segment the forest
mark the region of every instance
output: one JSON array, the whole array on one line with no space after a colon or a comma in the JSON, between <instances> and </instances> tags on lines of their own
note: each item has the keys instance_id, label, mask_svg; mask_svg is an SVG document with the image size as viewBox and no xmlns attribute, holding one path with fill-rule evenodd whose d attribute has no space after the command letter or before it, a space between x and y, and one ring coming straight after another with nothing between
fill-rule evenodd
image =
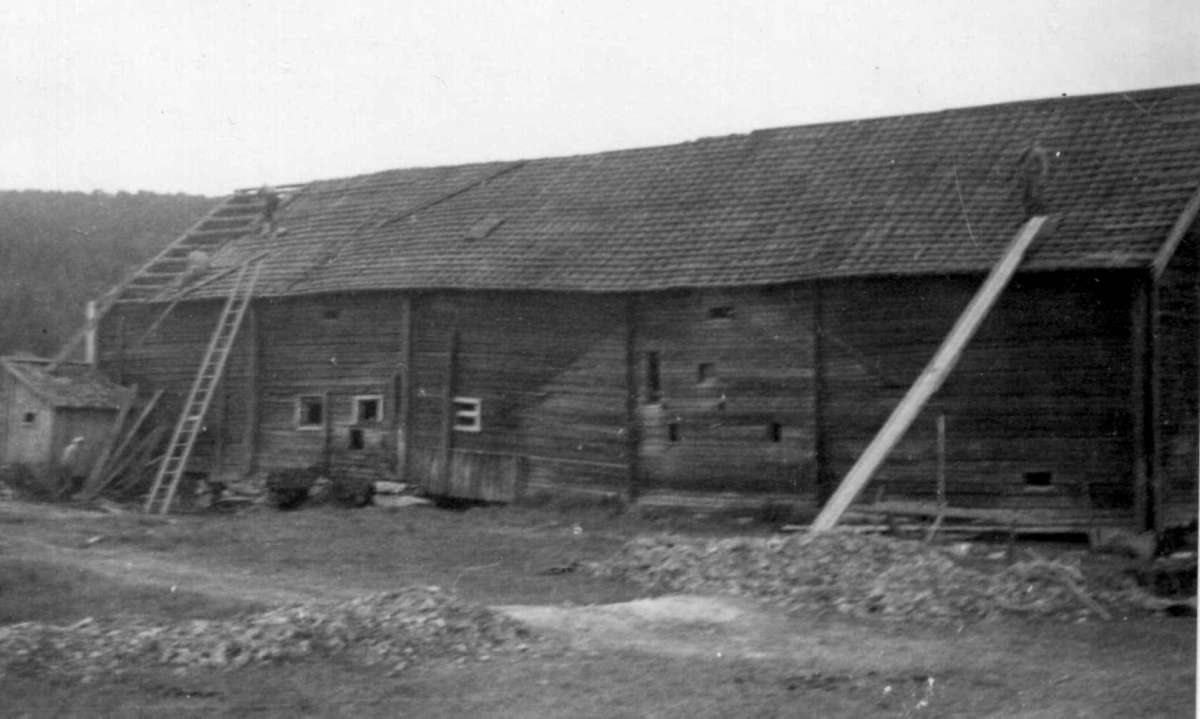
<instances>
[{"instance_id":1,"label":"forest","mask_svg":"<svg viewBox=\"0 0 1200 719\"><path fill-rule=\"evenodd\" d=\"M96 298L196 222L217 202L214 198L181 194L32 191L0 191L0 355L27 353L50 357L83 325L85 302Z\"/></svg>"}]
</instances>

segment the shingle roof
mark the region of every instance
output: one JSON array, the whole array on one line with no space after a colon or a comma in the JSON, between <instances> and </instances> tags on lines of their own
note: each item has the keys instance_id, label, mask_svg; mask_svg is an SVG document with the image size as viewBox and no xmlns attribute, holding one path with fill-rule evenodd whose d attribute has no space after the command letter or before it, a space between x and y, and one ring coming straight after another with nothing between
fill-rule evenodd
<instances>
[{"instance_id":1,"label":"shingle roof","mask_svg":"<svg viewBox=\"0 0 1200 719\"><path fill-rule=\"evenodd\" d=\"M1024 152L1037 144L1049 159L1044 205L1061 219L1052 233L1040 239L1027 260L1027 269L1126 268L1147 266L1200 181L1200 85L1031 101L894 117L772 129L675 145L525 161L400 170L306 185L277 216L281 235L238 239L214 258L215 268L270 249L259 292L274 295L381 289L538 289L606 292L776 283L832 277L986 271L1025 219L1019 165ZM227 292L224 281L211 284L200 296Z\"/></svg>"},{"instance_id":2,"label":"shingle roof","mask_svg":"<svg viewBox=\"0 0 1200 719\"><path fill-rule=\"evenodd\" d=\"M45 373L44 368L50 361L31 357L11 357L0 357L0 366L15 377L53 407L118 409L128 390L109 381L94 368L86 364L61 363L53 373Z\"/></svg>"}]
</instances>

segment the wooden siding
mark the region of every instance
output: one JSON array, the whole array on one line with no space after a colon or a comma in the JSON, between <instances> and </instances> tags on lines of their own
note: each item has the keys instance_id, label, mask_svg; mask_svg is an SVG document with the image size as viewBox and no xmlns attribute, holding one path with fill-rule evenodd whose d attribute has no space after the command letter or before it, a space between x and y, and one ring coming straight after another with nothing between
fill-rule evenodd
<instances>
[{"instance_id":1,"label":"wooden siding","mask_svg":"<svg viewBox=\"0 0 1200 719\"><path fill-rule=\"evenodd\" d=\"M640 486L647 492L730 492L779 495L813 501L816 487L812 322L812 291L806 287L763 290L707 291L645 294L639 302L635 372L642 421Z\"/></svg>"},{"instance_id":2,"label":"wooden siding","mask_svg":"<svg viewBox=\"0 0 1200 719\"><path fill-rule=\"evenodd\" d=\"M1179 247L1160 284L1157 311L1158 346L1157 375L1160 384L1157 392L1159 453L1156 466L1161 475L1156 483L1163 493L1157 509L1164 514L1159 523L1167 525L1186 522L1197 515L1197 475L1200 470L1198 420L1200 413L1197 380L1200 357L1200 299L1197 286L1200 264L1197 248L1200 244L1194 231Z\"/></svg>"},{"instance_id":3,"label":"wooden siding","mask_svg":"<svg viewBox=\"0 0 1200 719\"><path fill-rule=\"evenodd\" d=\"M762 289L655 292L635 296L531 292L366 293L255 301L256 330L243 327L197 453L197 468L241 474L253 459L261 470L332 462L340 470L367 475L398 474L434 493L505 501L541 490L636 495L648 501L692 497L783 499L814 505L821 499L820 480L839 481L929 358L979 283L976 277L865 279ZM1034 274L1017 277L971 344L955 372L889 459L863 498L931 498L935 490L936 419L946 416L948 496L957 505L1052 510L1076 519L1133 515L1135 366L1132 274L1109 272ZM218 303L181 304L148 343L133 345L160 308L121 305L101 326L101 360L115 379L169 392L165 404L176 412L217 319ZM1163 429L1177 448L1195 433L1195 333L1165 320L1177 311L1196 313L1193 293L1163 293L1166 377L1191 361L1192 375L1164 388L1163 407L1180 429ZM474 397L482 406L481 432L458 431L453 426L453 398ZM297 397L326 396L326 425L297 428ZM355 426L353 399L361 394L384 397L380 421ZM1182 450L1178 460L1163 457L1173 486L1195 495L1195 477L1182 469L1190 460ZM1030 473L1050 473L1049 487L1030 486ZM350 431L360 432L365 448L351 450ZM651 379L650 355L656 358L657 380Z\"/></svg>"},{"instance_id":4,"label":"wooden siding","mask_svg":"<svg viewBox=\"0 0 1200 719\"><path fill-rule=\"evenodd\" d=\"M408 456L409 475L432 492L488 499L512 499L533 488L556 487L566 491L618 493L626 490L624 297L528 293L432 293L414 299L411 394L412 444ZM447 399L459 396L481 400L482 430L474 433L447 428Z\"/></svg>"},{"instance_id":5,"label":"wooden siding","mask_svg":"<svg viewBox=\"0 0 1200 719\"><path fill-rule=\"evenodd\" d=\"M26 386L6 372L0 371L0 412L3 416L2 425L5 431L0 438L0 464L15 463L43 464L53 459L53 442L54 411ZM25 413L34 413L35 417L32 423L24 422Z\"/></svg>"},{"instance_id":6,"label":"wooden siding","mask_svg":"<svg viewBox=\"0 0 1200 719\"><path fill-rule=\"evenodd\" d=\"M1132 511L1130 320L1130 281L1122 274L1055 273L1019 276L998 303L965 352L958 367L894 451L863 497L933 497L936 486L936 419L944 414L947 428L946 471L949 502L958 505L1056 509L1084 520L1095 510ZM878 279L824 285L822 319L827 445L831 472L843 476L928 360L979 283L977 278ZM1028 485L1026 473L1050 472L1049 487Z\"/></svg>"},{"instance_id":7,"label":"wooden siding","mask_svg":"<svg viewBox=\"0 0 1200 719\"><path fill-rule=\"evenodd\" d=\"M100 366L109 376L125 385L137 384L145 396L160 388L165 392L155 413L166 423L176 421L216 325L222 305L218 300L178 304L150 337L144 335L166 305L119 304L101 323L97 340ZM224 375L207 413L189 465L192 470L219 474L244 465L250 450L243 442L249 343L244 334L239 333L228 360Z\"/></svg>"},{"instance_id":8,"label":"wooden siding","mask_svg":"<svg viewBox=\"0 0 1200 719\"><path fill-rule=\"evenodd\" d=\"M392 379L400 363L403 298L396 294L376 293L359 295L298 298L257 304L259 388L258 462L265 468L309 466L331 460L335 470L370 476L391 469L394 445L386 419L396 408ZM327 395L328 441L323 428L297 428L297 398L302 395ZM354 400L359 396L380 396L383 400L378 421L356 424ZM351 431L361 433L363 449L351 448Z\"/></svg>"}]
</instances>

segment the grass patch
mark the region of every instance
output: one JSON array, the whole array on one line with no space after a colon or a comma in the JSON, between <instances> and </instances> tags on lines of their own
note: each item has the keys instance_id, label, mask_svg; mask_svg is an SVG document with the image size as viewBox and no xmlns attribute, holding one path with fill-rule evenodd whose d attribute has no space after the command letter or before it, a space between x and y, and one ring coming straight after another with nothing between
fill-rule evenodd
<instances>
[{"instance_id":1,"label":"grass patch","mask_svg":"<svg viewBox=\"0 0 1200 719\"><path fill-rule=\"evenodd\" d=\"M121 583L78 567L27 559L0 557L0 625L31 621L50 623L70 623L87 617L112 618L140 615L172 620L183 619L212 619L229 616L254 607L250 603L207 596L202 594L162 587Z\"/></svg>"}]
</instances>

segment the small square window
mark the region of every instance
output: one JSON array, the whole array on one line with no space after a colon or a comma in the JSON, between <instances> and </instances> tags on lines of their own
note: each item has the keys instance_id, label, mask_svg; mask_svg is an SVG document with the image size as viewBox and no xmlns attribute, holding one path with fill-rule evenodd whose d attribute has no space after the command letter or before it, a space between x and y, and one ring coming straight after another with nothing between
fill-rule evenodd
<instances>
[{"instance_id":1,"label":"small square window","mask_svg":"<svg viewBox=\"0 0 1200 719\"><path fill-rule=\"evenodd\" d=\"M1053 473L1049 471L1032 471L1024 473L1024 482L1027 487L1051 487L1053 480Z\"/></svg>"},{"instance_id":2,"label":"small square window","mask_svg":"<svg viewBox=\"0 0 1200 719\"><path fill-rule=\"evenodd\" d=\"M319 428L324 426L324 397L319 395L305 395L297 398L296 423L299 428Z\"/></svg>"},{"instance_id":3,"label":"small square window","mask_svg":"<svg viewBox=\"0 0 1200 719\"><path fill-rule=\"evenodd\" d=\"M383 399L381 395L366 395L354 397L354 424L379 424L382 420L382 411Z\"/></svg>"},{"instance_id":4,"label":"small square window","mask_svg":"<svg viewBox=\"0 0 1200 719\"><path fill-rule=\"evenodd\" d=\"M365 448L365 439L363 430L358 428L351 428L348 435L348 448L352 450L361 450Z\"/></svg>"},{"instance_id":5,"label":"small square window","mask_svg":"<svg viewBox=\"0 0 1200 719\"><path fill-rule=\"evenodd\" d=\"M471 432L480 432L482 428L482 413L481 402L480 398L462 397L454 397L453 402L453 427L456 431Z\"/></svg>"},{"instance_id":6,"label":"small square window","mask_svg":"<svg viewBox=\"0 0 1200 719\"><path fill-rule=\"evenodd\" d=\"M660 357L657 351L646 352L646 399L648 403L657 403L661 401L663 396L661 380L660 363Z\"/></svg>"},{"instance_id":7,"label":"small square window","mask_svg":"<svg viewBox=\"0 0 1200 719\"><path fill-rule=\"evenodd\" d=\"M715 364L710 362L698 364L697 373L697 384L707 384L717 380L716 373Z\"/></svg>"},{"instance_id":8,"label":"small square window","mask_svg":"<svg viewBox=\"0 0 1200 719\"><path fill-rule=\"evenodd\" d=\"M25 412L23 415L23 424L27 425L31 425L36 423L37 416L37 412Z\"/></svg>"},{"instance_id":9,"label":"small square window","mask_svg":"<svg viewBox=\"0 0 1200 719\"><path fill-rule=\"evenodd\" d=\"M734 314L734 307L726 305L724 306L718 306L710 307L708 311L708 319L731 319Z\"/></svg>"}]
</instances>

